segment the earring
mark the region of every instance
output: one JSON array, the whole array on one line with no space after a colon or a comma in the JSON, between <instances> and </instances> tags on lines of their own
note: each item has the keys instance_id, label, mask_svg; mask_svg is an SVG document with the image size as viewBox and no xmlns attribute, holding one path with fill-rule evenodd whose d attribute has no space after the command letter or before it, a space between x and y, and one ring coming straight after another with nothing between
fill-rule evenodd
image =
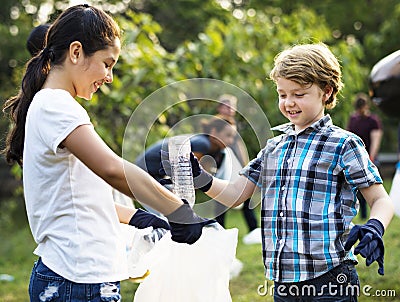
<instances>
[{"instance_id":1,"label":"earring","mask_svg":"<svg viewBox=\"0 0 400 302\"><path fill-rule=\"evenodd\" d=\"M77 59L75 57L73 60L74 65L75 64L77 63Z\"/></svg>"}]
</instances>

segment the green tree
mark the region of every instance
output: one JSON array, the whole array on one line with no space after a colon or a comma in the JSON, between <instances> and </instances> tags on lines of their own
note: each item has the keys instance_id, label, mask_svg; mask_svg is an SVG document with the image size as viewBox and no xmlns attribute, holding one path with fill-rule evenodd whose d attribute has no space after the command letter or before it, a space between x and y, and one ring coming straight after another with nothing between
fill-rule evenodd
<instances>
[{"instance_id":1,"label":"green tree","mask_svg":"<svg viewBox=\"0 0 400 302\"><path fill-rule=\"evenodd\" d=\"M359 43L355 40L346 41L334 39L324 19L312 10L301 7L290 14L283 14L280 9L270 8L263 10L244 10L240 13L236 12L236 18L231 18L227 24L215 19L211 20L204 33L199 34L199 40L191 42L186 42L176 50L176 61L182 73L188 77L202 77L220 79L231 83L246 91L257 100L267 115L271 124L274 125L285 122L277 106L277 97L274 85L268 78L269 73L272 68L274 56L284 49L297 43L321 41L331 46L332 50L339 58L343 67L343 77L346 84L336 109L332 111L332 116L336 124L344 126L351 110L350 97L357 91L363 88L367 70L359 65L363 57L363 52ZM248 146L256 146L255 142L248 142ZM258 150L251 150L253 154ZM244 137L249 137L245 133Z\"/></svg>"},{"instance_id":2,"label":"green tree","mask_svg":"<svg viewBox=\"0 0 400 302\"><path fill-rule=\"evenodd\" d=\"M333 2L308 1L305 9L300 0L294 4L283 0L260 1L204 1L188 0L176 1L173 6L167 2L156 2L152 0L138 2L100 1L95 2L114 13L125 33L124 46L111 89L103 86L102 93L97 93L91 102L85 103L99 132L114 150L120 151L125 126L133 110L148 96L157 89L176 81L199 77L219 79L233 84L248 92L260 105L267 114L272 125L284 122L276 106L276 95L274 85L267 78L272 66L274 57L278 52L295 43L321 41L329 45L342 62L345 87L338 106L332 113L335 123L344 126L351 109L350 100L355 92L367 89L367 78L371 63L364 54L374 51L373 56L378 58L384 40L394 37L397 27L389 22L382 23L382 32L366 36L363 31L377 24L383 17L381 13L372 15L365 12L380 6L385 14L399 16L399 7L389 14L391 0L385 1L361 1L356 4L341 0ZM3 6L9 10L7 14L2 11L0 29L3 38L0 42L0 82L2 87L1 96L4 100L17 91L24 65L29 57L24 45L29 32L39 19L39 13L48 3L40 1L16 1L6 0ZM175 113L166 112L158 117L154 140L169 130L169 123L178 117L200 112L212 112L209 106L194 108L183 104L175 109ZM68 1L58 1L56 5L48 7L47 20L41 22L50 22ZM362 21L361 29L353 26L358 19ZM7 125L3 119L0 124L1 129L5 129ZM397 46L394 38L393 43L385 52ZM150 11L155 17L145 14L139 11ZM364 36L368 47L363 47Z\"/></svg>"},{"instance_id":3,"label":"green tree","mask_svg":"<svg viewBox=\"0 0 400 302\"><path fill-rule=\"evenodd\" d=\"M183 79L178 70L172 54L166 51L161 45L158 38L161 28L158 23L154 22L150 15L126 11L123 16L118 17L118 21L124 32L123 49L115 71L114 80L110 88L103 86L102 93L96 94L90 102L85 105L88 109L100 134L114 150L120 153L125 129L131 115L136 108L145 98L158 89L173 82ZM166 120L160 117L154 133L154 138L150 138L150 143L160 137L168 128ZM149 108L147 114L152 115L160 111ZM134 144L131 148L137 148Z\"/></svg>"},{"instance_id":4,"label":"green tree","mask_svg":"<svg viewBox=\"0 0 400 302\"><path fill-rule=\"evenodd\" d=\"M142 2L138 5L133 2L133 8L135 11L147 13L153 16L154 20L164 29L159 35L161 43L166 50L173 52L184 40L195 40L198 33L203 31L211 18L217 18L225 20L229 18L230 12L222 9L216 0L204 0L200 1L196 0L183 0L167 1L147 0Z\"/></svg>"}]
</instances>

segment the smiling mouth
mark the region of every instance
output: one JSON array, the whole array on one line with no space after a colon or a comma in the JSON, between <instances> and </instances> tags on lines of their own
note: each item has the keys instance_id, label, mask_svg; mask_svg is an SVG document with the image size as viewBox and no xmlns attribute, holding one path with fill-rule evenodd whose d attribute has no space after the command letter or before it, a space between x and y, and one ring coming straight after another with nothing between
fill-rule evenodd
<instances>
[{"instance_id":1,"label":"smiling mouth","mask_svg":"<svg viewBox=\"0 0 400 302\"><path fill-rule=\"evenodd\" d=\"M301 113L301 111L286 111L291 115L293 115Z\"/></svg>"},{"instance_id":2,"label":"smiling mouth","mask_svg":"<svg viewBox=\"0 0 400 302\"><path fill-rule=\"evenodd\" d=\"M93 92L97 92L99 89L103 84L103 82L96 82L94 83L95 91Z\"/></svg>"}]
</instances>

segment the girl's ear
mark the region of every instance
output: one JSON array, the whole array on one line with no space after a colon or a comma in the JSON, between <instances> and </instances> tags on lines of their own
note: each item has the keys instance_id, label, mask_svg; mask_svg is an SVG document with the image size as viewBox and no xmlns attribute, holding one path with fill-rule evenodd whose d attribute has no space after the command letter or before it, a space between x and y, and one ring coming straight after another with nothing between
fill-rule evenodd
<instances>
[{"instance_id":1,"label":"girl's ear","mask_svg":"<svg viewBox=\"0 0 400 302\"><path fill-rule=\"evenodd\" d=\"M70 44L68 57L70 61L74 64L77 64L79 60L83 57L83 48L81 42L77 41L75 41Z\"/></svg>"}]
</instances>

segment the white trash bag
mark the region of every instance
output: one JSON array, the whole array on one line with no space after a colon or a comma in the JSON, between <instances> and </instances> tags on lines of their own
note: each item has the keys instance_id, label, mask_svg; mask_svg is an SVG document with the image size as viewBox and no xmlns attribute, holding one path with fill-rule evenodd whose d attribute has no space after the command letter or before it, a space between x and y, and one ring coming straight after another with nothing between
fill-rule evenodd
<instances>
[{"instance_id":1,"label":"white trash bag","mask_svg":"<svg viewBox=\"0 0 400 302\"><path fill-rule=\"evenodd\" d=\"M140 271L149 270L150 274L144 279L135 292L134 302L223 302L228 302L232 301L229 290L230 269L236 253L238 229L230 229L226 230L221 227L215 229L214 224L203 228L203 233L199 240L192 245L172 242L170 231L166 233L147 254L142 257L137 268Z\"/></svg>"},{"instance_id":2,"label":"white trash bag","mask_svg":"<svg viewBox=\"0 0 400 302\"><path fill-rule=\"evenodd\" d=\"M129 276L132 279L130 280L139 282L148 275L148 271L145 267L138 265L143 257L154 247L156 242L159 241L162 236L168 231L164 229L154 229L151 227L141 229L122 223L120 224L123 236L125 240L128 266L128 270Z\"/></svg>"},{"instance_id":3,"label":"white trash bag","mask_svg":"<svg viewBox=\"0 0 400 302\"><path fill-rule=\"evenodd\" d=\"M389 195L394 205L395 214L400 217L400 161L396 166L396 170L395 174L393 178L391 189Z\"/></svg>"}]
</instances>

